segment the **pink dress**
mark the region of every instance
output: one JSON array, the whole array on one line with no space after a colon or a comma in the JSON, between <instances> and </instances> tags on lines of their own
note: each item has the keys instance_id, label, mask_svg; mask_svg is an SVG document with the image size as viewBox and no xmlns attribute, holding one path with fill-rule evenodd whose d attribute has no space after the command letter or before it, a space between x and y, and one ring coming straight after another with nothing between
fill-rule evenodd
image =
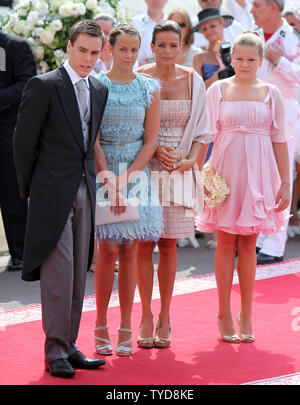
<instances>
[{"instance_id":1,"label":"pink dress","mask_svg":"<svg viewBox=\"0 0 300 405\"><path fill-rule=\"evenodd\" d=\"M226 182L231 192L224 202L216 209L209 209L206 205L203 214L195 218L196 228L200 231L209 233L219 230L233 234L248 235L261 232L265 234L279 232L288 218L288 211L276 212L276 198L281 182L271 142L287 142L287 137L284 108L281 93L276 87L269 85L269 92L265 102L251 101L240 101L230 102L222 101L222 80L213 84L207 92L207 98L211 121L211 127L214 144L211 156L208 163Z\"/></svg>"}]
</instances>

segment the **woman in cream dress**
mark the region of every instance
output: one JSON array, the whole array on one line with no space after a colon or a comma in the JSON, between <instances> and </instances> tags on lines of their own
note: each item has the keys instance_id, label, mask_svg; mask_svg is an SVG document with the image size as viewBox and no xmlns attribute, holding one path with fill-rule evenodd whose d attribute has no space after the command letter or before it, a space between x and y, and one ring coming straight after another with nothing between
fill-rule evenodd
<instances>
[{"instance_id":1,"label":"woman in cream dress","mask_svg":"<svg viewBox=\"0 0 300 405\"><path fill-rule=\"evenodd\" d=\"M181 49L181 30L177 23L169 20L156 25L153 32L152 49L156 57L156 63L143 66L140 70L143 73L159 80L161 84L161 99L160 110L161 116L159 137L156 153L149 165L152 174L170 173L176 170L182 173L190 171L195 169L200 156L208 150L206 146L210 141L210 133L208 113L206 109L205 96L205 88L202 78L192 69L175 64ZM194 214L189 211L192 215L187 215L187 207L182 205L164 204L162 196L164 189L159 186L159 193L163 208L163 215L164 229L158 242L159 256L158 274L161 302L161 308L157 323L155 336L153 339L153 315L151 309L151 302L154 271L152 257L154 242L139 242L138 265L138 283L142 304L142 318L139 333L138 343L140 347L156 347L161 348L170 346L170 307L177 267L177 253L176 248L177 238L186 238L193 237L195 233ZM177 164L175 154L179 150L184 150L183 159ZM203 202L203 194L197 202Z\"/></svg>"}]
</instances>

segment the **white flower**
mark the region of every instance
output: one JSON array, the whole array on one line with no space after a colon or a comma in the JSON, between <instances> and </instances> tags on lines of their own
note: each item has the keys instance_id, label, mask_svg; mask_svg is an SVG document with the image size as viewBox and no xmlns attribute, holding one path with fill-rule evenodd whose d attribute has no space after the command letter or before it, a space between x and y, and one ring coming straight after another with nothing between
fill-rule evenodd
<instances>
[{"instance_id":1,"label":"white flower","mask_svg":"<svg viewBox=\"0 0 300 405\"><path fill-rule=\"evenodd\" d=\"M48 62L42 61L39 64L38 69L38 73L41 74L46 73L49 69L49 67L47 63Z\"/></svg>"},{"instance_id":2,"label":"white flower","mask_svg":"<svg viewBox=\"0 0 300 405\"><path fill-rule=\"evenodd\" d=\"M58 66L59 65L63 63L68 57L68 54L63 51L64 50L58 49L54 52L55 59Z\"/></svg>"},{"instance_id":3,"label":"white flower","mask_svg":"<svg viewBox=\"0 0 300 405\"><path fill-rule=\"evenodd\" d=\"M22 33L24 37L28 37L30 35L32 28L33 27L29 24L28 23L24 22L23 28L23 32Z\"/></svg>"},{"instance_id":4,"label":"white flower","mask_svg":"<svg viewBox=\"0 0 300 405\"><path fill-rule=\"evenodd\" d=\"M63 58L65 55L64 51L60 49L56 49L58 50L55 50L54 54L56 58Z\"/></svg>"},{"instance_id":5,"label":"white flower","mask_svg":"<svg viewBox=\"0 0 300 405\"><path fill-rule=\"evenodd\" d=\"M35 37L40 37L42 33L44 30L45 29L41 28L38 27L32 30L32 36Z\"/></svg>"},{"instance_id":6,"label":"white flower","mask_svg":"<svg viewBox=\"0 0 300 405\"><path fill-rule=\"evenodd\" d=\"M23 8L19 8L18 10L17 8L17 14L19 17L23 17L27 16L27 10Z\"/></svg>"},{"instance_id":7,"label":"white flower","mask_svg":"<svg viewBox=\"0 0 300 405\"><path fill-rule=\"evenodd\" d=\"M21 0L18 2L18 6L24 8L25 8L29 7L30 3L30 0Z\"/></svg>"},{"instance_id":8,"label":"white flower","mask_svg":"<svg viewBox=\"0 0 300 405\"><path fill-rule=\"evenodd\" d=\"M86 11L86 9L85 5L81 2L75 5L78 7L76 7L77 9L77 14L81 15L85 15Z\"/></svg>"},{"instance_id":9,"label":"white flower","mask_svg":"<svg viewBox=\"0 0 300 405\"><path fill-rule=\"evenodd\" d=\"M46 45L51 45L54 39L55 33L47 29L44 29L39 36L42 43Z\"/></svg>"},{"instance_id":10,"label":"white flower","mask_svg":"<svg viewBox=\"0 0 300 405\"><path fill-rule=\"evenodd\" d=\"M59 13L64 17L68 17L72 16L73 9L74 5L76 7L72 1L67 1L66 3L62 4L60 8L59 9Z\"/></svg>"},{"instance_id":11,"label":"white flower","mask_svg":"<svg viewBox=\"0 0 300 405\"><path fill-rule=\"evenodd\" d=\"M37 11L41 14L47 14L49 10L49 6L46 1L39 0L35 2L37 3L36 4L35 7Z\"/></svg>"},{"instance_id":12,"label":"white flower","mask_svg":"<svg viewBox=\"0 0 300 405\"><path fill-rule=\"evenodd\" d=\"M10 16L10 22L14 24L18 21L18 15L14 13L13 12Z\"/></svg>"},{"instance_id":13,"label":"white flower","mask_svg":"<svg viewBox=\"0 0 300 405\"><path fill-rule=\"evenodd\" d=\"M39 19L39 15L38 11L30 11L29 13L26 21L31 25L33 26L37 23Z\"/></svg>"},{"instance_id":14,"label":"white flower","mask_svg":"<svg viewBox=\"0 0 300 405\"><path fill-rule=\"evenodd\" d=\"M15 33L18 35L22 35L23 33L23 32L25 25L25 21L21 20L17 20L19 21L16 21L14 28L15 29Z\"/></svg>"},{"instance_id":15,"label":"white flower","mask_svg":"<svg viewBox=\"0 0 300 405\"><path fill-rule=\"evenodd\" d=\"M124 7L120 8L118 10L118 19L121 20L125 20L126 18L126 12Z\"/></svg>"},{"instance_id":16,"label":"white flower","mask_svg":"<svg viewBox=\"0 0 300 405\"><path fill-rule=\"evenodd\" d=\"M63 27L63 26L62 22L58 19L54 20L53 20L50 25L51 30L55 32L60 31Z\"/></svg>"},{"instance_id":17,"label":"white flower","mask_svg":"<svg viewBox=\"0 0 300 405\"><path fill-rule=\"evenodd\" d=\"M29 36L26 40L29 45L32 46L36 43L35 42L34 38L30 37Z\"/></svg>"},{"instance_id":18,"label":"white flower","mask_svg":"<svg viewBox=\"0 0 300 405\"><path fill-rule=\"evenodd\" d=\"M37 59L42 60L44 57L44 48L41 46L36 46L33 51L34 53L34 55Z\"/></svg>"},{"instance_id":19,"label":"white flower","mask_svg":"<svg viewBox=\"0 0 300 405\"><path fill-rule=\"evenodd\" d=\"M97 0L87 0L86 3L86 8L89 10L96 10L98 5L97 4Z\"/></svg>"}]
</instances>

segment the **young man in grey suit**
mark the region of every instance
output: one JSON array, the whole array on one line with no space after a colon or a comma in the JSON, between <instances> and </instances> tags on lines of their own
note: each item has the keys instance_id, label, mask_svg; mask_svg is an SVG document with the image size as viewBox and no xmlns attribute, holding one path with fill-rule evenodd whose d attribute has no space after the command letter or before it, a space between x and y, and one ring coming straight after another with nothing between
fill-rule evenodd
<instances>
[{"instance_id":1,"label":"young man in grey suit","mask_svg":"<svg viewBox=\"0 0 300 405\"><path fill-rule=\"evenodd\" d=\"M106 363L100 359L87 359L78 349L75 344L77 338L84 296L86 277L92 258L94 243L94 219L96 195L96 187L94 163L94 145L107 101L108 89L90 74L98 58L105 38L98 24L90 20L82 20L71 28L67 47L68 59L64 64L55 70L30 79L24 90L14 135L14 152L21 197L30 199L26 229L22 278L28 281L40 280L43 327L46 335L45 348L45 369L55 376L70 377L75 374L74 368L93 369Z\"/></svg>"}]
</instances>

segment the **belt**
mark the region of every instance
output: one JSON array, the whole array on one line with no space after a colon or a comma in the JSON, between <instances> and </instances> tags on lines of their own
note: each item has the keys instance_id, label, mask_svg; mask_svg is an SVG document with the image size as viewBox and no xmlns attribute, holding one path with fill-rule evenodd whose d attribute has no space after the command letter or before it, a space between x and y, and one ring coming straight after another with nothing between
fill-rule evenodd
<instances>
[{"instance_id":1,"label":"belt","mask_svg":"<svg viewBox=\"0 0 300 405\"><path fill-rule=\"evenodd\" d=\"M135 143L141 141L141 139L137 139L139 140L129 140L122 142L111 142L103 141L105 140L100 141L100 145L123 145L123 146L128 144Z\"/></svg>"},{"instance_id":2,"label":"belt","mask_svg":"<svg viewBox=\"0 0 300 405\"><path fill-rule=\"evenodd\" d=\"M228 127L230 128L222 127L220 129L220 134L233 134L237 133L246 134L255 134L265 136L271 136L271 133L270 128L266 127L266 128L253 127L241 126L236 126L232 127Z\"/></svg>"}]
</instances>

